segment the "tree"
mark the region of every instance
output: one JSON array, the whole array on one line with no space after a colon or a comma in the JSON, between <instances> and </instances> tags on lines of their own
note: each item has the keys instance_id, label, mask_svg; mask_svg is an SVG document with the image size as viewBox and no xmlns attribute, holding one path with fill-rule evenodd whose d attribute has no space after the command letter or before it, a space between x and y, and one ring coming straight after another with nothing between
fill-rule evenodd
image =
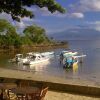
<instances>
[{"instance_id":1,"label":"tree","mask_svg":"<svg viewBox=\"0 0 100 100\"><path fill-rule=\"evenodd\" d=\"M33 43L42 43L49 40L48 39L46 36L45 32L46 31L42 28L38 26L34 25L30 26L29 26L26 28L25 29L23 32L27 38L28 37L31 41L32 39Z\"/></svg>"},{"instance_id":2,"label":"tree","mask_svg":"<svg viewBox=\"0 0 100 100\"><path fill-rule=\"evenodd\" d=\"M52 13L56 11L58 11L62 13L66 12L65 11L64 8L61 7L59 3L58 5L57 1L56 3L55 0L0 0L0 13L4 12L11 15L13 20L20 21L20 17L26 17L24 16L32 18L33 16L34 18L34 14L30 11L26 9L27 5L29 7L33 5L36 5L41 8L43 7L47 7L50 12Z\"/></svg>"},{"instance_id":3,"label":"tree","mask_svg":"<svg viewBox=\"0 0 100 100\"><path fill-rule=\"evenodd\" d=\"M17 33L16 32L16 28L10 24L7 20L3 19L0 19L0 34L3 35L16 35Z\"/></svg>"},{"instance_id":4,"label":"tree","mask_svg":"<svg viewBox=\"0 0 100 100\"><path fill-rule=\"evenodd\" d=\"M31 39L25 36L22 36L21 38L22 42L22 45L32 45L34 43L30 40Z\"/></svg>"},{"instance_id":5,"label":"tree","mask_svg":"<svg viewBox=\"0 0 100 100\"><path fill-rule=\"evenodd\" d=\"M17 34L16 29L15 27L11 25L8 21L1 19L0 20L0 46L5 46L6 47L13 46L17 47L21 45L21 40L19 35Z\"/></svg>"}]
</instances>

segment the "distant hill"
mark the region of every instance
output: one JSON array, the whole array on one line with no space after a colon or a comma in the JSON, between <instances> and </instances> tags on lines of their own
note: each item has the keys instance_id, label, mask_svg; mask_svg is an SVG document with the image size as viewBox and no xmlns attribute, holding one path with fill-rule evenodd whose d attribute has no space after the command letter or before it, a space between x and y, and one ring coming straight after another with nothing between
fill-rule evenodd
<instances>
[{"instance_id":1,"label":"distant hill","mask_svg":"<svg viewBox=\"0 0 100 100\"><path fill-rule=\"evenodd\" d=\"M76 39L80 40L84 40L93 39L95 38L95 39L99 37L100 37L100 32L93 29L70 29L65 31L64 31L61 33L62 32L58 33L53 33L48 36L51 37L52 37L57 40L78 40Z\"/></svg>"}]
</instances>

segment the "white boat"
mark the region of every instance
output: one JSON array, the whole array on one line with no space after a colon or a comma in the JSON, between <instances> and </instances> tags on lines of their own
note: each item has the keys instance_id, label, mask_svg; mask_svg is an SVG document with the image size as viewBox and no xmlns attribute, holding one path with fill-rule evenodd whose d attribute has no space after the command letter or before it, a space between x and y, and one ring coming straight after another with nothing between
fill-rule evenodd
<instances>
[{"instance_id":1,"label":"white boat","mask_svg":"<svg viewBox=\"0 0 100 100\"><path fill-rule=\"evenodd\" d=\"M31 65L35 64L42 63L49 61L50 58L45 56L40 55L42 54L35 53L29 58L31 59L28 59L28 61L22 63L26 65Z\"/></svg>"},{"instance_id":2,"label":"white boat","mask_svg":"<svg viewBox=\"0 0 100 100\"><path fill-rule=\"evenodd\" d=\"M66 57L74 56L78 54L78 52L66 52L68 53L64 53L63 56Z\"/></svg>"},{"instance_id":3,"label":"white boat","mask_svg":"<svg viewBox=\"0 0 100 100\"><path fill-rule=\"evenodd\" d=\"M34 54L36 57L35 61L36 60L35 62L34 60L34 63L38 62L42 62L40 60L44 61L48 61L46 60L51 58L51 54L52 55L55 53L53 52L44 52L40 53L38 52L33 53L35 52L29 52L29 54L28 52L24 58L23 55L24 54L16 54L14 58L9 60L9 62L22 62L23 64L27 64L25 63L29 64L33 64Z\"/></svg>"},{"instance_id":4,"label":"white boat","mask_svg":"<svg viewBox=\"0 0 100 100\"><path fill-rule=\"evenodd\" d=\"M30 60L31 58L34 54L33 52L28 52L30 53L27 53L25 58L22 59L23 64L24 63Z\"/></svg>"},{"instance_id":5,"label":"white boat","mask_svg":"<svg viewBox=\"0 0 100 100\"><path fill-rule=\"evenodd\" d=\"M45 52L41 53L37 52L33 53L35 52L30 52L28 53L27 53L25 58L22 59L22 62L25 63L31 60L33 56L39 54L37 55L41 55L43 57L51 57L49 56L54 54L54 52Z\"/></svg>"},{"instance_id":6,"label":"white boat","mask_svg":"<svg viewBox=\"0 0 100 100\"><path fill-rule=\"evenodd\" d=\"M23 54L16 54L14 58L9 60L9 62L18 62L22 61L23 57Z\"/></svg>"},{"instance_id":7,"label":"white boat","mask_svg":"<svg viewBox=\"0 0 100 100\"><path fill-rule=\"evenodd\" d=\"M78 64L78 59L76 57L72 56L68 57L67 57L63 59L63 66L67 68L70 68Z\"/></svg>"},{"instance_id":8,"label":"white boat","mask_svg":"<svg viewBox=\"0 0 100 100\"><path fill-rule=\"evenodd\" d=\"M80 56L77 55L73 57L80 58L86 57L86 55L78 55Z\"/></svg>"},{"instance_id":9,"label":"white boat","mask_svg":"<svg viewBox=\"0 0 100 100\"><path fill-rule=\"evenodd\" d=\"M41 55L44 56L49 56L54 55L54 54L53 50L52 52L42 52Z\"/></svg>"},{"instance_id":10,"label":"white boat","mask_svg":"<svg viewBox=\"0 0 100 100\"><path fill-rule=\"evenodd\" d=\"M65 51L62 51L60 54L60 63L63 63L64 62L64 58L65 60L66 58L74 56L78 54L78 52Z\"/></svg>"},{"instance_id":11,"label":"white boat","mask_svg":"<svg viewBox=\"0 0 100 100\"><path fill-rule=\"evenodd\" d=\"M63 54L60 54L60 63L63 64L64 67L71 67L78 64L79 60L79 58L82 58L87 56L85 55L78 55L78 52L71 52L69 51L65 52L65 51L61 53Z\"/></svg>"},{"instance_id":12,"label":"white boat","mask_svg":"<svg viewBox=\"0 0 100 100\"><path fill-rule=\"evenodd\" d=\"M22 62L23 63L29 60L33 54L33 52L30 52L26 54L26 57L23 57L23 54L16 54L14 58L9 60L9 62Z\"/></svg>"}]
</instances>

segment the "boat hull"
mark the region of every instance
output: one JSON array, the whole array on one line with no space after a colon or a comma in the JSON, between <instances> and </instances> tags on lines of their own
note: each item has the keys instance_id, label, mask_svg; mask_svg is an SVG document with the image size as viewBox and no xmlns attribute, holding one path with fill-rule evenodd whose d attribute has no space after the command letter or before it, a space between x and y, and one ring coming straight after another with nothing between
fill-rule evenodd
<instances>
[{"instance_id":1,"label":"boat hull","mask_svg":"<svg viewBox=\"0 0 100 100\"><path fill-rule=\"evenodd\" d=\"M23 63L25 65L33 65L42 63L47 62L49 62L49 59L41 59L43 60L38 60L34 61L36 60L32 61L28 61Z\"/></svg>"}]
</instances>

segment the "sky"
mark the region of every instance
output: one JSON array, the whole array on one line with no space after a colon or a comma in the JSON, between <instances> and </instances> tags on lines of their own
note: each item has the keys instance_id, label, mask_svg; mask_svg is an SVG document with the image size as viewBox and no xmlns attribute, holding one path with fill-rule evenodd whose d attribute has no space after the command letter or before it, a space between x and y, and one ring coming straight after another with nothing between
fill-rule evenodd
<instances>
[{"instance_id":1,"label":"sky","mask_svg":"<svg viewBox=\"0 0 100 100\"><path fill-rule=\"evenodd\" d=\"M70 29L71 30L74 32L77 32L73 29L83 29L81 30L86 29L92 29L97 31L100 32L100 0L56 0L56 2L57 2L61 5L66 9L66 13L64 14L62 14L56 11L55 13L51 14L46 7L44 7L40 9L40 8L36 6L33 6L29 8L26 8L30 10L35 13L35 18L32 19L28 18L24 17L26 18L21 19L21 21L20 23L12 20L10 15L8 15L4 13L0 14L0 18L4 18L11 22L13 25L17 26L17 28L21 30L22 29L23 29L27 26L34 24L38 25L44 28L45 29L47 34L54 34L61 33Z\"/></svg>"}]
</instances>

